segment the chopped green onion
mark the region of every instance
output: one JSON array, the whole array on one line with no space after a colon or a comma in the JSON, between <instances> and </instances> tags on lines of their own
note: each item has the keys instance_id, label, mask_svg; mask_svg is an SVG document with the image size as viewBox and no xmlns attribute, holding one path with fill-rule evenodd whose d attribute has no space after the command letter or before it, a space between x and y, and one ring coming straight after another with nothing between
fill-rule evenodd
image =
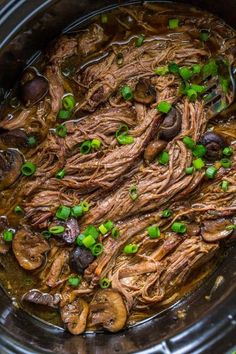
<instances>
[{"instance_id":1,"label":"chopped green onion","mask_svg":"<svg viewBox=\"0 0 236 354\"><path fill-rule=\"evenodd\" d=\"M84 240L86 236L83 234L81 234L77 236L76 241L76 242L78 246L82 246L83 244L83 240Z\"/></svg>"},{"instance_id":2,"label":"chopped green onion","mask_svg":"<svg viewBox=\"0 0 236 354\"><path fill-rule=\"evenodd\" d=\"M41 235L45 238L47 239L51 237L51 232L50 234L49 230L45 230L41 232Z\"/></svg>"},{"instance_id":3,"label":"chopped green onion","mask_svg":"<svg viewBox=\"0 0 236 354\"><path fill-rule=\"evenodd\" d=\"M105 14L101 14L101 23L103 24L107 24L108 22L108 16Z\"/></svg>"},{"instance_id":4,"label":"chopped green onion","mask_svg":"<svg viewBox=\"0 0 236 354\"><path fill-rule=\"evenodd\" d=\"M141 35L139 35L135 42L136 47L141 47L143 45L145 37L142 33Z\"/></svg>"},{"instance_id":5,"label":"chopped green onion","mask_svg":"<svg viewBox=\"0 0 236 354\"><path fill-rule=\"evenodd\" d=\"M192 151L194 156L197 157L202 157L206 154L207 150L205 146L200 144L198 145L196 145L193 149Z\"/></svg>"},{"instance_id":6,"label":"chopped green onion","mask_svg":"<svg viewBox=\"0 0 236 354\"><path fill-rule=\"evenodd\" d=\"M84 214L83 207L81 205L77 205L71 208L71 215L76 218L80 217Z\"/></svg>"},{"instance_id":7,"label":"chopped green onion","mask_svg":"<svg viewBox=\"0 0 236 354\"><path fill-rule=\"evenodd\" d=\"M82 207L84 212L88 212L90 208L90 204L86 201L82 201L80 204Z\"/></svg>"},{"instance_id":8,"label":"chopped green onion","mask_svg":"<svg viewBox=\"0 0 236 354\"><path fill-rule=\"evenodd\" d=\"M80 147L80 153L83 154L89 154L91 150L91 141L89 140L87 140L83 142Z\"/></svg>"},{"instance_id":9,"label":"chopped green onion","mask_svg":"<svg viewBox=\"0 0 236 354\"><path fill-rule=\"evenodd\" d=\"M81 282L81 278L79 277L71 277L73 276L69 277L68 282L69 285L73 287L77 287Z\"/></svg>"},{"instance_id":10,"label":"chopped green onion","mask_svg":"<svg viewBox=\"0 0 236 354\"><path fill-rule=\"evenodd\" d=\"M117 141L118 141L120 145L126 145L133 144L134 140L134 137L133 137L129 135L123 134L124 135L120 135L117 137Z\"/></svg>"},{"instance_id":11,"label":"chopped green onion","mask_svg":"<svg viewBox=\"0 0 236 354\"><path fill-rule=\"evenodd\" d=\"M64 125L58 125L55 130L57 136L62 137L60 138L64 138L67 134L67 127Z\"/></svg>"},{"instance_id":12,"label":"chopped green onion","mask_svg":"<svg viewBox=\"0 0 236 354\"><path fill-rule=\"evenodd\" d=\"M197 97L197 93L194 89L190 88L191 89L187 89L186 92L187 96L191 102L192 102L196 101Z\"/></svg>"},{"instance_id":13,"label":"chopped green onion","mask_svg":"<svg viewBox=\"0 0 236 354\"><path fill-rule=\"evenodd\" d=\"M209 41L208 40L210 36L210 32L206 30L202 30L200 34L200 40L203 42Z\"/></svg>"},{"instance_id":14,"label":"chopped green onion","mask_svg":"<svg viewBox=\"0 0 236 354\"><path fill-rule=\"evenodd\" d=\"M103 278L99 280L99 284L102 289L105 289L110 287L111 283L111 281L107 278Z\"/></svg>"},{"instance_id":15,"label":"chopped green onion","mask_svg":"<svg viewBox=\"0 0 236 354\"><path fill-rule=\"evenodd\" d=\"M179 74L179 65L177 63L173 62L172 62L168 64L168 69L170 73L175 74Z\"/></svg>"},{"instance_id":16,"label":"chopped green onion","mask_svg":"<svg viewBox=\"0 0 236 354\"><path fill-rule=\"evenodd\" d=\"M115 134L116 136L117 139L120 135L122 135L128 134L129 129L127 125L125 124L121 124L123 125L120 125Z\"/></svg>"},{"instance_id":17,"label":"chopped green onion","mask_svg":"<svg viewBox=\"0 0 236 354\"><path fill-rule=\"evenodd\" d=\"M213 59L211 59L208 63L204 65L202 70L203 74L203 79L205 79L210 76L216 76L218 73L218 66L215 60Z\"/></svg>"},{"instance_id":18,"label":"chopped green onion","mask_svg":"<svg viewBox=\"0 0 236 354\"><path fill-rule=\"evenodd\" d=\"M227 158L222 158L220 162L221 162L221 166L225 168L230 168L232 165L231 161Z\"/></svg>"},{"instance_id":19,"label":"chopped green onion","mask_svg":"<svg viewBox=\"0 0 236 354\"><path fill-rule=\"evenodd\" d=\"M187 167L185 170L185 173L188 175L192 175L194 172L194 167L193 166L189 166L191 167Z\"/></svg>"},{"instance_id":20,"label":"chopped green onion","mask_svg":"<svg viewBox=\"0 0 236 354\"><path fill-rule=\"evenodd\" d=\"M175 19L177 18L173 19L169 19L169 29L177 29L179 26L179 19Z\"/></svg>"},{"instance_id":21,"label":"chopped green onion","mask_svg":"<svg viewBox=\"0 0 236 354\"><path fill-rule=\"evenodd\" d=\"M13 239L13 235L14 235L13 231L9 230L4 230L3 233L3 240L7 242L11 242Z\"/></svg>"},{"instance_id":22,"label":"chopped green onion","mask_svg":"<svg viewBox=\"0 0 236 354\"><path fill-rule=\"evenodd\" d=\"M90 248L92 246L96 243L95 239L90 235L86 236L85 236L82 241L82 243L86 248Z\"/></svg>"},{"instance_id":23,"label":"chopped green onion","mask_svg":"<svg viewBox=\"0 0 236 354\"><path fill-rule=\"evenodd\" d=\"M27 140L28 145L31 146L35 146L37 142L36 138L33 136L29 136Z\"/></svg>"},{"instance_id":24,"label":"chopped green onion","mask_svg":"<svg viewBox=\"0 0 236 354\"><path fill-rule=\"evenodd\" d=\"M49 232L52 234L60 234L64 232L65 230L65 228L64 227L59 225L60 226L53 226L49 228Z\"/></svg>"},{"instance_id":25,"label":"chopped green onion","mask_svg":"<svg viewBox=\"0 0 236 354\"><path fill-rule=\"evenodd\" d=\"M64 106L65 110L70 112L74 109L76 102L74 96L72 94L68 94L64 96L62 100L63 108Z\"/></svg>"},{"instance_id":26,"label":"chopped green onion","mask_svg":"<svg viewBox=\"0 0 236 354\"><path fill-rule=\"evenodd\" d=\"M229 186L229 182L225 180L223 180L220 185L221 189L225 192L228 191Z\"/></svg>"},{"instance_id":27,"label":"chopped green onion","mask_svg":"<svg viewBox=\"0 0 236 354\"><path fill-rule=\"evenodd\" d=\"M104 225L107 230L110 231L114 226L113 222L110 220L108 220Z\"/></svg>"},{"instance_id":28,"label":"chopped green onion","mask_svg":"<svg viewBox=\"0 0 236 354\"><path fill-rule=\"evenodd\" d=\"M162 165L167 165L169 161L169 153L166 151L162 151L159 156L158 158L158 162Z\"/></svg>"},{"instance_id":29,"label":"chopped green onion","mask_svg":"<svg viewBox=\"0 0 236 354\"><path fill-rule=\"evenodd\" d=\"M161 66L163 67L159 67L155 69L155 74L160 75L158 76L163 76L167 74L168 72L169 74L169 70L167 66Z\"/></svg>"},{"instance_id":30,"label":"chopped green onion","mask_svg":"<svg viewBox=\"0 0 236 354\"><path fill-rule=\"evenodd\" d=\"M71 114L71 112L66 110L61 109L58 113L58 117L59 119L66 120L70 118Z\"/></svg>"},{"instance_id":31,"label":"chopped green onion","mask_svg":"<svg viewBox=\"0 0 236 354\"><path fill-rule=\"evenodd\" d=\"M98 150L101 146L101 141L98 139L92 139L91 144L91 148L96 149L94 150Z\"/></svg>"},{"instance_id":32,"label":"chopped green onion","mask_svg":"<svg viewBox=\"0 0 236 354\"><path fill-rule=\"evenodd\" d=\"M104 248L104 247L101 243L97 243L93 245L90 249L93 255L97 257L98 256L103 252Z\"/></svg>"},{"instance_id":33,"label":"chopped green onion","mask_svg":"<svg viewBox=\"0 0 236 354\"><path fill-rule=\"evenodd\" d=\"M133 98L133 92L131 88L127 85L125 86L123 86L120 90L120 92L123 98L127 101L132 100Z\"/></svg>"},{"instance_id":34,"label":"chopped green onion","mask_svg":"<svg viewBox=\"0 0 236 354\"><path fill-rule=\"evenodd\" d=\"M192 137L186 136L183 138L183 142L188 149L192 150L194 149L196 144L195 145L195 141L191 138Z\"/></svg>"},{"instance_id":35,"label":"chopped green onion","mask_svg":"<svg viewBox=\"0 0 236 354\"><path fill-rule=\"evenodd\" d=\"M116 227L114 227L111 232L111 234L112 238L116 239L119 238L120 234L120 230Z\"/></svg>"},{"instance_id":36,"label":"chopped green onion","mask_svg":"<svg viewBox=\"0 0 236 354\"><path fill-rule=\"evenodd\" d=\"M179 69L179 73L182 78L187 81L188 80L192 77L193 73L192 73L191 69L190 69L187 67L182 67Z\"/></svg>"},{"instance_id":37,"label":"chopped green onion","mask_svg":"<svg viewBox=\"0 0 236 354\"><path fill-rule=\"evenodd\" d=\"M226 230L235 230L236 229L236 225L232 224L227 226L226 225Z\"/></svg>"},{"instance_id":38,"label":"chopped green onion","mask_svg":"<svg viewBox=\"0 0 236 354\"><path fill-rule=\"evenodd\" d=\"M99 233L96 228L96 227L92 225L88 225L86 229L84 230L83 234L86 236L90 235L95 239L97 239L99 235Z\"/></svg>"},{"instance_id":39,"label":"chopped green onion","mask_svg":"<svg viewBox=\"0 0 236 354\"><path fill-rule=\"evenodd\" d=\"M57 208L56 217L59 219L64 220L68 219L68 218L70 215L71 209L69 207L62 205L60 206L59 206L58 210Z\"/></svg>"},{"instance_id":40,"label":"chopped green onion","mask_svg":"<svg viewBox=\"0 0 236 354\"><path fill-rule=\"evenodd\" d=\"M129 244L125 246L123 250L124 253L129 254L133 254L137 252L139 247L137 246L139 245L133 244Z\"/></svg>"},{"instance_id":41,"label":"chopped green onion","mask_svg":"<svg viewBox=\"0 0 236 354\"><path fill-rule=\"evenodd\" d=\"M192 70L193 74L200 74L202 67L200 64L196 64L192 66Z\"/></svg>"},{"instance_id":42,"label":"chopped green onion","mask_svg":"<svg viewBox=\"0 0 236 354\"><path fill-rule=\"evenodd\" d=\"M36 165L33 163L29 161L25 162L21 167L21 170L22 174L26 176L30 176L34 174L36 170Z\"/></svg>"},{"instance_id":43,"label":"chopped green onion","mask_svg":"<svg viewBox=\"0 0 236 354\"><path fill-rule=\"evenodd\" d=\"M124 57L122 53L118 53L116 57L116 61L118 65L122 65L124 61Z\"/></svg>"},{"instance_id":44,"label":"chopped green onion","mask_svg":"<svg viewBox=\"0 0 236 354\"><path fill-rule=\"evenodd\" d=\"M130 185L129 192L130 198L134 201L138 199L139 196L137 186L133 185L131 187Z\"/></svg>"},{"instance_id":45,"label":"chopped green onion","mask_svg":"<svg viewBox=\"0 0 236 354\"><path fill-rule=\"evenodd\" d=\"M230 83L230 78L228 78L220 77L219 79L221 87L224 93L227 93L229 89Z\"/></svg>"},{"instance_id":46,"label":"chopped green onion","mask_svg":"<svg viewBox=\"0 0 236 354\"><path fill-rule=\"evenodd\" d=\"M187 228L185 224L180 222L174 222L171 227L171 229L173 232L180 233L182 234L186 232Z\"/></svg>"},{"instance_id":47,"label":"chopped green onion","mask_svg":"<svg viewBox=\"0 0 236 354\"><path fill-rule=\"evenodd\" d=\"M63 179L65 175L65 169L63 169L59 170L56 174L56 178L59 179Z\"/></svg>"},{"instance_id":48,"label":"chopped green onion","mask_svg":"<svg viewBox=\"0 0 236 354\"><path fill-rule=\"evenodd\" d=\"M216 176L218 169L213 166L209 166L206 171L205 174L206 177L210 179L212 179Z\"/></svg>"},{"instance_id":49,"label":"chopped green onion","mask_svg":"<svg viewBox=\"0 0 236 354\"><path fill-rule=\"evenodd\" d=\"M193 160L193 167L197 170L201 170L205 165L204 161L200 158Z\"/></svg>"},{"instance_id":50,"label":"chopped green onion","mask_svg":"<svg viewBox=\"0 0 236 354\"><path fill-rule=\"evenodd\" d=\"M149 226L147 229L148 234L151 239L159 238L160 236L160 231L159 227L155 226Z\"/></svg>"},{"instance_id":51,"label":"chopped green onion","mask_svg":"<svg viewBox=\"0 0 236 354\"><path fill-rule=\"evenodd\" d=\"M17 214L23 214L24 212L22 208L18 205L14 208L14 212Z\"/></svg>"},{"instance_id":52,"label":"chopped green onion","mask_svg":"<svg viewBox=\"0 0 236 354\"><path fill-rule=\"evenodd\" d=\"M223 155L227 156L228 157L232 155L233 153L233 149L230 147L225 147L223 150Z\"/></svg>"},{"instance_id":53,"label":"chopped green onion","mask_svg":"<svg viewBox=\"0 0 236 354\"><path fill-rule=\"evenodd\" d=\"M157 107L157 110L162 113L166 113L166 114L171 110L172 106L169 102L163 101L159 103Z\"/></svg>"},{"instance_id":54,"label":"chopped green onion","mask_svg":"<svg viewBox=\"0 0 236 354\"><path fill-rule=\"evenodd\" d=\"M206 91L206 87L201 85L193 84L191 84L190 88L191 86L191 90L192 89L197 93L201 94L205 92Z\"/></svg>"},{"instance_id":55,"label":"chopped green onion","mask_svg":"<svg viewBox=\"0 0 236 354\"><path fill-rule=\"evenodd\" d=\"M167 218L171 217L173 213L170 209L166 209L162 211L162 217Z\"/></svg>"},{"instance_id":56,"label":"chopped green onion","mask_svg":"<svg viewBox=\"0 0 236 354\"><path fill-rule=\"evenodd\" d=\"M101 224L98 228L102 235L103 235L107 234L108 231L104 224Z\"/></svg>"}]
</instances>

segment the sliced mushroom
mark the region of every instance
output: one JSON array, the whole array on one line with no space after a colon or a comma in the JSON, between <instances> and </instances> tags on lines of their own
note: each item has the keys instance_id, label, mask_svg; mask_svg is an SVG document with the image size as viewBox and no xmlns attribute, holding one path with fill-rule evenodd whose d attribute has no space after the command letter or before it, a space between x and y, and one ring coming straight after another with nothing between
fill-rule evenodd
<instances>
[{"instance_id":1,"label":"sliced mushroom","mask_svg":"<svg viewBox=\"0 0 236 354\"><path fill-rule=\"evenodd\" d=\"M226 145L226 143L223 137L215 133L211 132L206 132L201 138L199 142L200 144L204 145L207 149L207 151L205 156L208 160L213 161L220 159L222 155L222 150Z\"/></svg>"},{"instance_id":2,"label":"sliced mushroom","mask_svg":"<svg viewBox=\"0 0 236 354\"><path fill-rule=\"evenodd\" d=\"M86 249L81 247L77 247L71 252L70 257L70 265L73 271L77 272L79 274L83 274L84 270L94 261L95 257L94 257L89 249Z\"/></svg>"},{"instance_id":3,"label":"sliced mushroom","mask_svg":"<svg viewBox=\"0 0 236 354\"><path fill-rule=\"evenodd\" d=\"M43 99L48 92L49 88L49 84L47 79L45 77L38 75L36 71L33 68L26 70L22 77L20 84L20 97L23 104L27 107L29 107L33 105L39 101Z\"/></svg>"},{"instance_id":4,"label":"sliced mushroom","mask_svg":"<svg viewBox=\"0 0 236 354\"><path fill-rule=\"evenodd\" d=\"M23 158L21 154L17 151L12 149L9 149L4 151L0 151L0 190L2 190L8 187L14 183L20 175L21 173L21 166L23 162Z\"/></svg>"},{"instance_id":5,"label":"sliced mushroom","mask_svg":"<svg viewBox=\"0 0 236 354\"><path fill-rule=\"evenodd\" d=\"M0 149L5 149L9 147L13 147L18 148L26 147L28 144L28 137L24 130L20 129L14 129L9 131L7 130L1 129L0 132Z\"/></svg>"},{"instance_id":6,"label":"sliced mushroom","mask_svg":"<svg viewBox=\"0 0 236 354\"><path fill-rule=\"evenodd\" d=\"M48 293L44 293L37 289L32 289L26 293L22 296L22 301L27 301L35 304L44 305L53 308L57 308L61 298L60 294L56 294L52 295Z\"/></svg>"},{"instance_id":7,"label":"sliced mushroom","mask_svg":"<svg viewBox=\"0 0 236 354\"><path fill-rule=\"evenodd\" d=\"M232 234L233 230L227 230L227 226L231 225L233 223L229 221L231 220L223 219L224 218L221 219L205 221L204 221L203 225L201 229L201 234L203 239L208 242L213 242L226 238Z\"/></svg>"},{"instance_id":8,"label":"sliced mushroom","mask_svg":"<svg viewBox=\"0 0 236 354\"><path fill-rule=\"evenodd\" d=\"M44 253L49 251L50 247L48 243L42 236L37 234L33 234L25 229L20 229L15 235L13 239L12 245L14 254L21 267L27 270L33 270L38 268L42 265L44 258Z\"/></svg>"},{"instance_id":9,"label":"sliced mushroom","mask_svg":"<svg viewBox=\"0 0 236 354\"><path fill-rule=\"evenodd\" d=\"M156 98L156 91L154 87L155 86L152 86L150 81L149 79L141 78L140 78L135 88L134 95L134 99L135 101L143 104L147 104L147 105L152 103L155 102Z\"/></svg>"},{"instance_id":10,"label":"sliced mushroom","mask_svg":"<svg viewBox=\"0 0 236 354\"><path fill-rule=\"evenodd\" d=\"M159 137L164 140L169 141L180 133L182 124L181 114L178 109L174 108L172 108L168 114L167 114L162 123L159 130Z\"/></svg>"},{"instance_id":11,"label":"sliced mushroom","mask_svg":"<svg viewBox=\"0 0 236 354\"><path fill-rule=\"evenodd\" d=\"M127 318L127 313L125 305L121 295L120 295L118 291L111 289L102 289L97 291L90 305L90 319L91 325L96 326L101 326L111 332L116 332L122 329L125 325Z\"/></svg>"},{"instance_id":12,"label":"sliced mushroom","mask_svg":"<svg viewBox=\"0 0 236 354\"><path fill-rule=\"evenodd\" d=\"M57 238L63 239L67 244L71 244L74 243L76 238L79 233L79 226L77 220L74 218L70 218L69 220L65 221L54 221L50 224L49 228L54 226L58 226L59 225L64 227L65 229L63 233L58 235Z\"/></svg>"},{"instance_id":13,"label":"sliced mushroom","mask_svg":"<svg viewBox=\"0 0 236 354\"><path fill-rule=\"evenodd\" d=\"M5 254L9 251L10 245L10 243L9 242L5 242L3 238L3 235L2 231L6 228L7 228L7 219L4 217L0 217L0 254Z\"/></svg>"},{"instance_id":14,"label":"sliced mushroom","mask_svg":"<svg viewBox=\"0 0 236 354\"><path fill-rule=\"evenodd\" d=\"M167 142L159 139L160 140L151 141L145 149L144 154L144 159L148 162L152 162L159 153L164 150L167 144Z\"/></svg>"},{"instance_id":15,"label":"sliced mushroom","mask_svg":"<svg viewBox=\"0 0 236 354\"><path fill-rule=\"evenodd\" d=\"M84 332L86 328L88 314L89 312L89 307L87 303L87 302L82 299L77 299L70 304L65 305L61 310L61 316L62 320L65 324L70 332L71 333L75 335L77 335Z\"/></svg>"}]
</instances>

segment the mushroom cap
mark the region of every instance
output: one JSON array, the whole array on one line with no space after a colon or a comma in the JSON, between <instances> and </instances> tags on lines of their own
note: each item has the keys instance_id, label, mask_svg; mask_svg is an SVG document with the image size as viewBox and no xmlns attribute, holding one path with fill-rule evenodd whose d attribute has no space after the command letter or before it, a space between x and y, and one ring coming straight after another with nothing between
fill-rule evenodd
<instances>
[{"instance_id":1,"label":"mushroom cap","mask_svg":"<svg viewBox=\"0 0 236 354\"><path fill-rule=\"evenodd\" d=\"M97 291L90 305L90 321L91 325L96 325L94 326L101 325L105 329L111 332L116 332L122 329L125 325L127 318L127 311L122 297L118 291L111 289L102 289Z\"/></svg>"},{"instance_id":2,"label":"mushroom cap","mask_svg":"<svg viewBox=\"0 0 236 354\"><path fill-rule=\"evenodd\" d=\"M204 221L203 225L201 228L201 234L203 239L207 242L213 242L226 238L232 234L233 230L228 230L225 228L233 223L228 220L229 219L220 218L222 219L212 220L208 220Z\"/></svg>"},{"instance_id":3,"label":"mushroom cap","mask_svg":"<svg viewBox=\"0 0 236 354\"><path fill-rule=\"evenodd\" d=\"M83 274L84 270L93 262L95 258L89 249L86 249L81 247L77 247L71 252L70 257L70 265L73 270L77 273L79 274Z\"/></svg>"},{"instance_id":4,"label":"mushroom cap","mask_svg":"<svg viewBox=\"0 0 236 354\"><path fill-rule=\"evenodd\" d=\"M3 149L10 147L20 148L25 147L27 147L28 143L28 137L24 130L20 129L7 130L1 129L0 132L0 148Z\"/></svg>"},{"instance_id":5,"label":"mushroom cap","mask_svg":"<svg viewBox=\"0 0 236 354\"><path fill-rule=\"evenodd\" d=\"M21 83L20 88L20 94L21 100L26 107L30 107L44 98L48 92L49 88L49 84L48 81L45 77L41 76L37 76L32 79L23 83Z\"/></svg>"},{"instance_id":6,"label":"mushroom cap","mask_svg":"<svg viewBox=\"0 0 236 354\"><path fill-rule=\"evenodd\" d=\"M86 301L78 298L79 299L77 299L71 303L64 306L61 310L61 316L62 320L65 324L70 332L71 333L75 335L77 335L84 332L86 328L88 313L89 315L89 307Z\"/></svg>"},{"instance_id":7,"label":"mushroom cap","mask_svg":"<svg viewBox=\"0 0 236 354\"><path fill-rule=\"evenodd\" d=\"M20 175L21 173L21 168L23 161L23 157L17 150L9 149L8 150L0 151L0 190L2 190L8 187L14 183Z\"/></svg>"},{"instance_id":8,"label":"mushroom cap","mask_svg":"<svg viewBox=\"0 0 236 354\"><path fill-rule=\"evenodd\" d=\"M178 109L174 108L172 108L168 114L167 114L162 123L159 130L159 137L164 140L169 141L180 133L181 129L182 123L181 115Z\"/></svg>"},{"instance_id":9,"label":"mushroom cap","mask_svg":"<svg viewBox=\"0 0 236 354\"><path fill-rule=\"evenodd\" d=\"M156 98L156 92L155 88L151 83L149 79L144 78L140 78L135 88L134 95L134 99L135 101L143 104L147 104L147 105L152 103L155 102Z\"/></svg>"},{"instance_id":10,"label":"mushroom cap","mask_svg":"<svg viewBox=\"0 0 236 354\"><path fill-rule=\"evenodd\" d=\"M27 270L34 270L38 268L42 265L44 257L45 252L49 251L50 247L48 243L42 236L38 234L34 234L24 229L20 229L15 235L13 239L12 244L13 252L15 256L21 267Z\"/></svg>"},{"instance_id":11,"label":"mushroom cap","mask_svg":"<svg viewBox=\"0 0 236 354\"><path fill-rule=\"evenodd\" d=\"M206 132L201 138L199 142L207 148L207 151L205 156L208 160L213 161L220 159L222 154L222 150L226 145L226 143L223 137L213 132Z\"/></svg>"}]
</instances>

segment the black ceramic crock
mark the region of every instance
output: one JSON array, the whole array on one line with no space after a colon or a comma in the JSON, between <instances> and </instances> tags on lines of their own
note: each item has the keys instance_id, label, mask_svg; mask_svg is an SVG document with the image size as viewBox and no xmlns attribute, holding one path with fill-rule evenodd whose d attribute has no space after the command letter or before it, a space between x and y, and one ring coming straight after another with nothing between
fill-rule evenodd
<instances>
[{"instance_id":1,"label":"black ceramic crock","mask_svg":"<svg viewBox=\"0 0 236 354\"><path fill-rule=\"evenodd\" d=\"M39 321L13 306L9 299L0 288L0 354L32 353L43 354L78 354L149 353L167 354L171 353L186 354L202 353L211 354L217 354L232 353L236 346L236 248L231 247L227 252L225 259L215 273L194 293L152 319L116 334L102 333L73 336L62 330ZM37 54L49 42L75 21L86 21L94 14L104 8L108 9L126 3L140 3L140 1L86 0L0 0L0 96L3 97L5 92L11 87L25 65L29 64ZM229 24L236 27L236 0L186 0L186 2L197 6L217 14ZM206 301L205 296L209 294L215 280L220 275L224 277L224 283L213 295L211 301ZM186 314L182 319L178 317L179 312Z\"/></svg>"}]
</instances>

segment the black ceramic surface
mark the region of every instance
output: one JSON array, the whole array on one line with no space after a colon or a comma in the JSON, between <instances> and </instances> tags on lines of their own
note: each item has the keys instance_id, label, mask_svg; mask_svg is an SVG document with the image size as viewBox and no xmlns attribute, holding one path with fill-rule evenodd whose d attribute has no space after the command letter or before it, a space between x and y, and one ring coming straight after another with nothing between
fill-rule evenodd
<instances>
[{"instance_id":1,"label":"black ceramic surface","mask_svg":"<svg viewBox=\"0 0 236 354\"><path fill-rule=\"evenodd\" d=\"M22 311L14 307L4 292L0 288L0 354L24 354L28 353L47 354L57 353L64 354L95 354L131 353L184 354L211 353L218 354L231 353L236 345L236 248L231 247L228 251L224 261L214 274L197 291L174 306L148 321L116 334L103 333L72 336L68 333L30 317ZM0 5L0 78L1 96L12 85L25 65L37 55L37 51L46 46L48 42L58 35L67 27L79 18L84 21L95 12L105 8L111 8L120 4L131 3L140 3L140 1L76 0L1 0ZM196 5L217 14L232 26L236 26L236 0L186 0L186 2ZM206 301L204 296L208 296L218 274L224 276L225 281L214 294L211 301ZM178 311L186 310L186 317L178 319Z\"/></svg>"}]
</instances>

